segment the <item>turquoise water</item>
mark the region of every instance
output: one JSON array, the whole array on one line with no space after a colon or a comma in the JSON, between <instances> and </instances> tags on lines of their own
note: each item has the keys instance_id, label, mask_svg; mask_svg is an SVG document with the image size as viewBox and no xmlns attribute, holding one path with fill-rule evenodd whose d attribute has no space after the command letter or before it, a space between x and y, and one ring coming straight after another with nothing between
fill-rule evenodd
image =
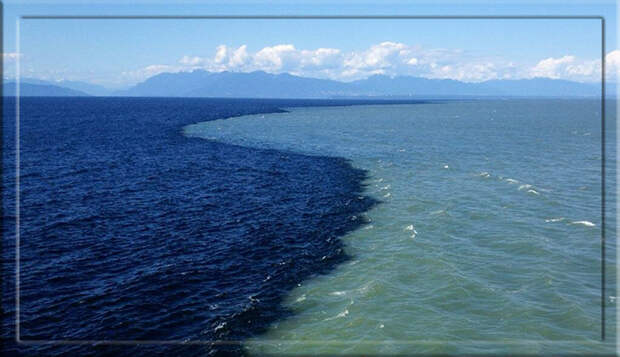
<instances>
[{"instance_id":1,"label":"turquoise water","mask_svg":"<svg viewBox=\"0 0 620 357\"><path fill-rule=\"evenodd\" d=\"M601 153L600 100L497 100L423 104L293 108L287 113L244 116L186 126L184 134L236 145L348 158L354 167L367 170L366 193L382 202L355 220L364 220L365 226L342 237L347 253L353 257L329 274L307 280L290 293L284 304L294 313L286 319L273 324L266 333L245 343L249 353L464 353L614 352L614 342L601 343ZM608 247L606 309L608 342L615 340L615 241ZM615 216L607 219L609 241L615 240ZM614 146L609 146L607 160L615 160Z\"/></svg>"}]
</instances>

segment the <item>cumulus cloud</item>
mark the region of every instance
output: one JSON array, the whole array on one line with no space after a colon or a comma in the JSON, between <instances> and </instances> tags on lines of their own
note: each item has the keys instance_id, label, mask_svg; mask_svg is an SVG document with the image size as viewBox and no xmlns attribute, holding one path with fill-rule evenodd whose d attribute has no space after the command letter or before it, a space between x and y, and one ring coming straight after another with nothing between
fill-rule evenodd
<instances>
[{"instance_id":1,"label":"cumulus cloud","mask_svg":"<svg viewBox=\"0 0 620 357\"><path fill-rule=\"evenodd\" d=\"M533 67L529 70L528 77L542 77L558 79L564 79L577 81L590 82L600 81L601 77L602 64L600 59L581 59L571 55L567 55L559 58L547 58L540 61ZM606 54L605 59L605 64L606 80L617 81L620 68L620 50L615 50Z\"/></svg>"},{"instance_id":2,"label":"cumulus cloud","mask_svg":"<svg viewBox=\"0 0 620 357\"><path fill-rule=\"evenodd\" d=\"M620 50L614 50L609 53L605 56L606 74L606 78L610 80L618 80L620 77Z\"/></svg>"},{"instance_id":3,"label":"cumulus cloud","mask_svg":"<svg viewBox=\"0 0 620 357\"><path fill-rule=\"evenodd\" d=\"M334 48L298 49L292 44L279 44L265 47L250 54L245 44L237 48L221 45L217 46L213 57L183 56L178 63L187 70L200 68L211 71L251 71L260 70L272 73L286 72L304 76L345 80L353 80L366 77L374 74L399 75L403 74L420 75L431 63L447 61L454 58L461 52L452 50L424 50L418 47L395 42L385 41L360 51L353 51L347 52Z\"/></svg>"},{"instance_id":4,"label":"cumulus cloud","mask_svg":"<svg viewBox=\"0 0 620 357\"><path fill-rule=\"evenodd\" d=\"M601 62L596 59L581 59L569 54L556 58L552 57L544 58L534 64L520 63L514 59L507 59L500 56L480 56L458 49L424 48L399 42L385 41L357 51L345 51L335 48L326 47L311 49L300 49L292 44L276 44L251 51L244 44L238 47L223 45L217 46L211 56L184 55L175 65L152 65L133 71L124 73L131 80L141 80L163 72L191 71L197 69L218 72L224 71L247 72L260 70L271 73L289 73L300 76L331 79L347 81L365 78L375 74L381 74L390 76L407 75L431 78L452 79L469 82L478 82L493 79L512 79L541 77L589 82L600 80ZM608 79L617 79L620 68L620 50L614 50L606 56Z\"/></svg>"},{"instance_id":5,"label":"cumulus cloud","mask_svg":"<svg viewBox=\"0 0 620 357\"><path fill-rule=\"evenodd\" d=\"M6 53L2 53L3 61L3 73L5 77L12 78L16 78L16 67L18 59L23 58L23 54L15 52L10 52Z\"/></svg>"},{"instance_id":6,"label":"cumulus cloud","mask_svg":"<svg viewBox=\"0 0 620 357\"><path fill-rule=\"evenodd\" d=\"M367 69L371 69L375 70L380 69L384 69L398 64L412 52L407 50L407 46L401 43L387 42L383 42L379 44L371 46L368 50L361 52L353 52L345 59L344 66L350 68L354 68L360 70ZM409 62L407 58L404 62Z\"/></svg>"},{"instance_id":7,"label":"cumulus cloud","mask_svg":"<svg viewBox=\"0 0 620 357\"><path fill-rule=\"evenodd\" d=\"M540 61L532 68L531 73L532 77L545 77L557 79L565 72L568 65L574 63L576 57L572 56L564 56L560 58L547 58Z\"/></svg>"}]
</instances>

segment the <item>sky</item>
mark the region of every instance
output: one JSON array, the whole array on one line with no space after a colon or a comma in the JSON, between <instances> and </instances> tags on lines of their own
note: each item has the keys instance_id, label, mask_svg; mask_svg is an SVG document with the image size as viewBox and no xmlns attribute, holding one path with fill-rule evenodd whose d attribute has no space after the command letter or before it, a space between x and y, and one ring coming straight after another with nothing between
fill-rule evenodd
<instances>
[{"instance_id":1,"label":"sky","mask_svg":"<svg viewBox=\"0 0 620 357\"><path fill-rule=\"evenodd\" d=\"M605 20L605 45L607 78L614 81L620 68L620 52L617 45L617 9L614 1L441 1L340 1L338 6L326 1L230 1L226 3L181 1L172 6L157 1L135 0L122 3L71 1L4 1L3 50L4 78L15 78L18 63L21 77L50 80L78 80L116 88L128 87L159 73L197 70L250 72L255 70L345 81L360 79L376 74L393 76L406 75L476 82L493 79L513 79L543 77L588 82L601 81L601 19L232 19L30 19L25 17L35 15L145 16L230 15L328 15L499 16L503 15L602 16Z\"/></svg>"}]
</instances>

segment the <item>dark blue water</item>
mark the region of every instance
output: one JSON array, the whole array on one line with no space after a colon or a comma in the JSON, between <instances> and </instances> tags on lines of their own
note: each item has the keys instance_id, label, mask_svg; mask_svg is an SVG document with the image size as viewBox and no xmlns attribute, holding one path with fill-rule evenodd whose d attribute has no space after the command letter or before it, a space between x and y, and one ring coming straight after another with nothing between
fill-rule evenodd
<instances>
[{"instance_id":1,"label":"dark blue water","mask_svg":"<svg viewBox=\"0 0 620 357\"><path fill-rule=\"evenodd\" d=\"M263 331L270 323L289 314L280 304L284 295L307 278L328 272L346 259L339 237L364 223L350 218L378 203L362 194L365 171L353 169L347 160L241 147L182 136L182 127L188 124L246 114L278 111L283 107L353 103L326 101L216 99L83 98L21 98L20 238L21 242L20 334L22 340L116 340L239 341ZM5 98L3 125L3 213L2 336L4 353L33 355L92 354L134 355L158 353L192 355L238 353L238 346L209 346L15 345L15 100Z\"/></svg>"}]
</instances>

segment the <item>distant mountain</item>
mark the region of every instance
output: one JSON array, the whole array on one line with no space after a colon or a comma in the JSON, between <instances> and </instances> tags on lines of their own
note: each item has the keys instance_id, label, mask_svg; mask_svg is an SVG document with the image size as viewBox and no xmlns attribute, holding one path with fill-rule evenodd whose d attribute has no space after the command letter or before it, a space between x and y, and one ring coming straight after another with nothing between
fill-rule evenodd
<instances>
[{"instance_id":1,"label":"distant mountain","mask_svg":"<svg viewBox=\"0 0 620 357\"><path fill-rule=\"evenodd\" d=\"M206 97L233 97L286 98L313 98L328 97L335 94L346 94L347 85L341 82L295 76L288 74L270 74L260 71L248 73L222 72L212 72L197 70L192 72L164 73L154 76L125 91L118 91L114 95L141 96Z\"/></svg>"},{"instance_id":2,"label":"distant mountain","mask_svg":"<svg viewBox=\"0 0 620 357\"><path fill-rule=\"evenodd\" d=\"M420 98L499 97L595 97L600 96L600 85L544 78L512 80L492 80L476 83L463 82L449 79L434 79L406 76L391 77L383 75L375 75L365 79L349 82L301 77L289 74L271 74L259 71L249 73L227 72L210 72L202 70L196 70L192 72L164 73L152 77L126 90L114 91L98 85L76 81L50 81L28 78L21 78L21 93L25 96L109 96L178 97L244 97L267 98ZM4 85L4 95L14 95L15 89L14 83L9 82ZM616 96L616 83L607 83L606 92L607 96Z\"/></svg>"},{"instance_id":3,"label":"distant mountain","mask_svg":"<svg viewBox=\"0 0 620 357\"><path fill-rule=\"evenodd\" d=\"M506 95L523 95L522 92L529 96L548 96L550 92L554 96L601 96L600 85L589 84L557 79L539 78L531 79L509 80L492 80L481 83L481 86L485 91L503 93Z\"/></svg>"},{"instance_id":4,"label":"distant mountain","mask_svg":"<svg viewBox=\"0 0 620 357\"><path fill-rule=\"evenodd\" d=\"M26 83L20 83L20 96L81 96L90 96L83 92L58 86ZM16 82L3 83L3 96L16 96Z\"/></svg>"},{"instance_id":5,"label":"distant mountain","mask_svg":"<svg viewBox=\"0 0 620 357\"><path fill-rule=\"evenodd\" d=\"M366 79L348 82L300 77L288 74L271 74L260 71L248 73L222 72L212 72L197 70L192 72L164 73L152 77L127 90L114 92L113 95L128 96L205 97L246 97L269 98L319 98L352 97L416 97L501 96L585 97L601 95L599 85L544 78L513 80L493 80L476 83L470 83L446 79L433 79L405 76L392 77L381 75L372 76Z\"/></svg>"},{"instance_id":6,"label":"distant mountain","mask_svg":"<svg viewBox=\"0 0 620 357\"><path fill-rule=\"evenodd\" d=\"M89 95L96 96L107 96L113 93L113 90L107 88L102 86L86 82L78 81L60 80L62 81L49 81L31 78L21 78L20 81L22 84L25 83L41 85L51 85L71 89L78 91L83 92Z\"/></svg>"}]
</instances>

